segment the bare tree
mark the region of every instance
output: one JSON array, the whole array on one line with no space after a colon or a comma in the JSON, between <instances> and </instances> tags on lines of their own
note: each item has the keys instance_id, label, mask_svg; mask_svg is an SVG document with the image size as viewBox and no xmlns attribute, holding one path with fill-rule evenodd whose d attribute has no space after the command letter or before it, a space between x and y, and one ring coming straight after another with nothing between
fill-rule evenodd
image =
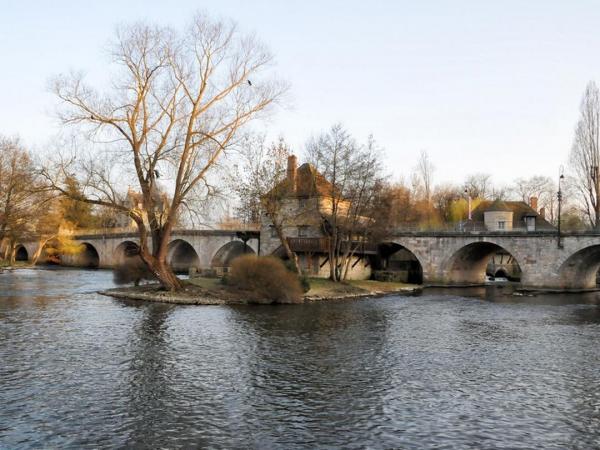
<instances>
[{"instance_id":1,"label":"bare tree","mask_svg":"<svg viewBox=\"0 0 600 450\"><path fill-rule=\"evenodd\" d=\"M360 145L341 125L336 124L327 132L309 141L307 147L307 158L329 182L328 192L324 195L323 204L326 205L323 227L328 237L328 249L330 277L333 281L340 281L346 278L352 258L367 239L371 219L366 215L377 191L376 187L382 182L381 171L380 152L371 136L366 145Z\"/></svg>"},{"instance_id":2,"label":"bare tree","mask_svg":"<svg viewBox=\"0 0 600 450\"><path fill-rule=\"evenodd\" d=\"M464 189L468 195L472 198L486 199L490 198L493 194L493 189L491 179L491 175L483 173L477 173L468 176L464 184Z\"/></svg>"},{"instance_id":3,"label":"bare tree","mask_svg":"<svg viewBox=\"0 0 600 450\"><path fill-rule=\"evenodd\" d=\"M421 150L415 171L418 181L422 184L424 197L426 201L430 201L433 187L433 173L435 168L429 158L428 154L425 150Z\"/></svg>"},{"instance_id":4,"label":"bare tree","mask_svg":"<svg viewBox=\"0 0 600 450\"><path fill-rule=\"evenodd\" d=\"M240 34L234 23L212 20L204 14L197 14L189 27L182 31L140 23L120 28L112 49L112 61L117 69L109 90L101 93L86 85L80 75L59 76L53 83L53 90L63 104L61 117L64 124L76 126L79 131L86 131L91 143L89 152L68 158L63 156L43 172L53 188L73 198L74 194L65 188L64 181L68 176L76 175L84 194L75 196L77 200L111 208L128 215L137 225L140 241L140 257L164 287L173 291L183 286L166 262L167 249L173 228L181 211L191 205L194 198L211 193L210 174L224 152L234 143L240 129L281 98L287 88L285 84L267 76L272 56L254 37ZM142 199L141 207L126 205L122 200L123 179L139 187ZM159 177L169 182L171 195L167 206L157 186Z\"/></svg>"},{"instance_id":5,"label":"bare tree","mask_svg":"<svg viewBox=\"0 0 600 450\"><path fill-rule=\"evenodd\" d=\"M575 129L575 134L570 157L570 165L573 172L574 185L583 211L594 229L600 229L600 202L599 198L600 190L600 155L599 151L600 121L600 92L594 82L590 81L586 87L580 106L580 117Z\"/></svg>"},{"instance_id":6,"label":"bare tree","mask_svg":"<svg viewBox=\"0 0 600 450\"><path fill-rule=\"evenodd\" d=\"M532 197L537 198L539 207L543 208L547 211L549 220L554 223L556 203L556 196L557 188L555 183L551 178L546 176L537 175L529 178L519 178L515 180L513 185L510 189L515 197L524 202L529 203Z\"/></svg>"},{"instance_id":7,"label":"bare tree","mask_svg":"<svg viewBox=\"0 0 600 450\"><path fill-rule=\"evenodd\" d=\"M37 214L41 211L38 185L36 179L36 169L29 153L23 146L18 138L7 138L0 135L0 244L3 244L4 250L3 258L9 260L12 265L14 261L17 241L22 240L34 233L34 222Z\"/></svg>"},{"instance_id":8,"label":"bare tree","mask_svg":"<svg viewBox=\"0 0 600 450\"><path fill-rule=\"evenodd\" d=\"M274 229L287 257L293 264L295 272L299 272L298 257L291 249L285 231L299 213L295 207L294 187L289 185L289 181L286 175L287 163L290 153L289 148L283 138L267 146L265 142L264 136L248 135L240 147L241 166L234 172L233 189L241 200L237 215L247 222L258 224L261 220L261 214L265 214Z\"/></svg>"}]
</instances>

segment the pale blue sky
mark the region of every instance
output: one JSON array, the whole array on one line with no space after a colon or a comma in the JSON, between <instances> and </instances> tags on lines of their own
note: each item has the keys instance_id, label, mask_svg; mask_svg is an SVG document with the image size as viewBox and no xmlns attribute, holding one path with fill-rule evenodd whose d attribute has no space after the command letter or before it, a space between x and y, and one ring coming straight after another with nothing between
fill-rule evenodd
<instances>
[{"instance_id":1,"label":"pale blue sky","mask_svg":"<svg viewBox=\"0 0 600 450\"><path fill-rule=\"evenodd\" d=\"M3 0L0 9L0 52L2 76L0 86L0 134L20 134L29 145L40 148L58 128L52 114L55 99L46 90L48 77L72 69L84 69L91 77L103 78L107 60L102 51L118 23L144 19L181 27L195 10L204 9L215 15L234 18L244 30L256 32L277 56L278 72L292 83L293 108L276 114L269 125L272 135L283 134L299 154L308 136L340 121L360 139L372 133L385 148L390 172L409 174L421 149L427 150L436 167L435 181L461 181L468 172L491 172L497 182L508 182L518 176L537 174L556 176L559 165L566 161L582 92L589 79L600 80L600 2L586 1L306 1L164 1L21 1Z\"/></svg>"}]
</instances>

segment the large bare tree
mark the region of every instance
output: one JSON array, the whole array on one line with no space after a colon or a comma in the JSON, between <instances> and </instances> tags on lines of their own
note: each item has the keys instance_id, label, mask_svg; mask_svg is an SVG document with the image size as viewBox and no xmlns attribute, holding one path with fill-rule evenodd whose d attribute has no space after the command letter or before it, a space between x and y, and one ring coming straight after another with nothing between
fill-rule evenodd
<instances>
[{"instance_id":1,"label":"large bare tree","mask_svg":"<svg viewBox=\"0 0 600 450\"><path fill-rule=\"evenodd\" d=\"M203 14L197 14L187 28L180 30L139 23L119 28L111 53L114 70L110 88L100 91L88 86L79 74L58 77L53 83L53 90L62 102L61 117L64 124L75 126L89 137L89 150L82 155L61 158L44 173L54 189L72 197L73 193L65 189L64 180L73 173L79 180L83 193L77 200L112 208L130 216L138 226L140 242L140 257L164 287L173 290L181 288L181 283L167 264L166 257L171 233L181 210L190 206L194 199L210 190L210 173L224 152L234 143L240 129L279 100L288 87L269 74L273 56L255 37L241 34L234 23L214 20ZM141 192L141 205L127 205L122 200L123 185L127 180ZM159 177L169 186L170 197L167 207L156 182Z\"/></svg>"},{"instance_id":2,"label":"large bare tree","mask_svg":"<svg viewBox=\"0 0 600 450\"><path fill-rule=\"evenodd\" d=\"M570 157L570 165L573 172L573 185L578 195L582 209L593 229L600 230L600 202L599 198L600 192L600 144L599 140L600 134L600 92L594 82L590 81L586 87L580 106L580 117L575 129L575 134Z\"/></svg>"},{"instance_id":3,"label":"large bare tree","mask_svg":"<svg viewBox=\"0 0 600 450\"><path fill-rule=\"evenodd\" d=\"M328 131L310 140L307 145L307 158L329 182L328 191L322 194L324 196L325 214L323 228L328 238L328 250L330 273L330 279L334 281L346 280L351 264L351 259L367 240L372 219L369 215L370 209L382 180L381 153L373 138L369 137L367 144L359 144L340 124L336 124Z\"/></svg>"}]
</instances>

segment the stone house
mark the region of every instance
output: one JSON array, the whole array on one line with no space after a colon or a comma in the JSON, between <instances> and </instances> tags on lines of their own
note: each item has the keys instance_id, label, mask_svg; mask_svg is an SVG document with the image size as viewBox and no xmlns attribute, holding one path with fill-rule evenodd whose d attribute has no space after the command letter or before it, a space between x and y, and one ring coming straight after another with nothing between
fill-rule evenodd
<instances>
[{"instance_id":1,"label":"stone house","mask_svg":"<svg viewBox=\"0 0 600 450\"><path fill-rule=\"evenodd\" d=\"M122 203L123 205L132 210L137 210L141 212L144 218L144 222L148 227L148 218L146 213L143 209L143 200L142 193L134 191L129 187L128 191ZM115 225L118 228L126 228L137 229L137 225L133 219L123 212L119 212L116 216ZM166 214L169 209L170 200L167 194L157 190L155 194L158 198L159 210L160 214Z\"/></svg>"},{"instance_id":2,"label":"stone house","mask_svg":"<svg viewBox=\"0 0 600 450\"><path fill-rule=\"evenodd\" d=\"M538 203L536 197L531 197L529 205L522 201L503 201L499 199L492 201L483 201L472 211L472 222L466 225L474 231L493 231L498 232L521 231L525 232L546 231L550 231L556 228L546 220L544 208L541 208L538 212Z\"/></svg>"},{"instance_id":3,"label":"stone house","mask_svg":"<svg viewBox=\"0 0 600 450\"><path fill-rule=\"evenodd\" d=\"M328 239L325 231L330 224L334 189L332 184L310 164L306 163L298 166L296 156L292 155L288 159L286 178L276 186L275 190L282 192L281 215L284 219L282 228L292 251L296 253L301 270L309 276L329 277ZM367 244L355 242L344 244L356 246L356 250L347 279L368 279L371 275L371 256L376 254L376 248L370 248ZM266 255L272 254L283 258L287 257L272 222L264 211L261 217L260 232L261 254ZM338 208L343 211L349 207L348 201L340 201Z\"/></svg>"}]
</instances>

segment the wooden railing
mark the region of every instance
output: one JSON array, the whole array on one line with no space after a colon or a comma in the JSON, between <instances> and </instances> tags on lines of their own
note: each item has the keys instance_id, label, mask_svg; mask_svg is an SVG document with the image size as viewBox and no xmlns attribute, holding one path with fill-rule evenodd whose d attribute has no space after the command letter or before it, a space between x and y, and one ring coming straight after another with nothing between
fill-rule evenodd
<instances>
[{"instance_id":1,"label":"wooden railing","mask_svg":"<svg viewBox=\"0 0 600 450\"><path fill-rule=\"evenodd\" d=\"M287 238L290 248L295 252L320 253L327 253L329 248L329 238L305 238ZM359 254L375 254L379 251L377 245L369 242L356 242L358 241L351 242L346 241L342 242L342 252L347 251L350 245L354 253Z\"/></svg>"}]
</instances>

